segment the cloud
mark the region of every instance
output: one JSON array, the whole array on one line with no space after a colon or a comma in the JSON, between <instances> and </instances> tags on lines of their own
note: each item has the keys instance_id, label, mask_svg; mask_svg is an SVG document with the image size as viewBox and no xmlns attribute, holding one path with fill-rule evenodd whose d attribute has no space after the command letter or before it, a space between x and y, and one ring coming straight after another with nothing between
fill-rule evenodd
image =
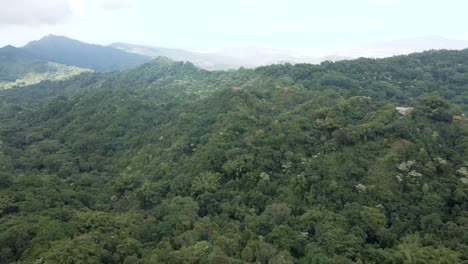
<instances>
[{"instance_id":1,"label":"cloud","mask_svg":"<svg viewBox=\"0 0 468 264\"><path fill-rule=\"evenodd\" d=\"M102 11L111 11L130 8L133 7L136 1L126 0L67 0L71 9L73 14L78 17L81 17L86 15L92 13L96 14Z\"/></svg>"},{"instance_id":2,"label":"cloud","mask_svg":"<svg viewBox=\"0 0 468 264\"><path fill-rule=\"evenodd\" d=\"M269 1L263 0L238 0L241 2L239 3L246 4L259 4L264 3Z\"/></svg>"},{"instance_id":3,"label":"cloud","mask_svg":"<svg viewBox=\"0 0 468 264\"><path fill-rule=\"evenodd\" d=\"M396 1L394 0L375 0L373 1L379 4L390 4Z\"/></svg>"},{"instance_id":4,"label":"cloud","mask_svg":"<svg viewBox=\"0 0 468 264\"><path fill-rule=\"evenodd\" d=\"M103 9L104 10L112 10L123 9L131 7L134 1L126 0L98 0L97 3L99 8Z\"/></svg>"},{"instance_id":5,"label":"cloud","mask_svg":"<svg viewBox=\"0 0 468 264\"><path fill-rule=\"evenodd\" d=\"M17 0L13 1L7 0L0 0L0 27L13 26L24 26L53 25L62 22L72 15L71 11L67 2L63 0Z\"/></svg>"}]
</instances>

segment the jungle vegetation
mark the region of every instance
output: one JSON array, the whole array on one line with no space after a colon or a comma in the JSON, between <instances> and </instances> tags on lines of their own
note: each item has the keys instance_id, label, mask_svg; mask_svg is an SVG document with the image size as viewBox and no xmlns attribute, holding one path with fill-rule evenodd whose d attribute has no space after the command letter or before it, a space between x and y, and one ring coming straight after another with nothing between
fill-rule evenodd
<instances>
[{"instance_id":1,"label":"jungle vegetation","mask_svg":"<svg viewBox=\"0 0 468 264\"><path fill-rule=\"evenodd\" d=\"M468 109L468 50L458 51L434 51L382 59L364 59L316 64L284 64L231 71L205 71L190 64L159 58L134 69L120 72L98 73L88 72L64 81L44 81L38 84L0 91L0 263L468 263L468 122L464 114ZM406 107L407 111L399 112L395 107Z\"/></svg>"}]
</instances>

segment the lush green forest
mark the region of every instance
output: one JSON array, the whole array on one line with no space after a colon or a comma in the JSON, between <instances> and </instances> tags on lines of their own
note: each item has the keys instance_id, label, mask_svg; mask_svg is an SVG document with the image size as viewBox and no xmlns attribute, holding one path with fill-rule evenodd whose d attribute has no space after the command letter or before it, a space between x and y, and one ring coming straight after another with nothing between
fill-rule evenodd
<instances>
[{"instance_id":1,"label":"lush green forest","mask_svg":"<svg viewBox=\"0 0 468 264\"><path fill-rule=\"evenodd\" d=\"M233 71L204 71L190 64L160 58L132 70L106 73L84 73L69 80L53 82L45 81L35 85L0 91L0 263L460 263L468 263L468 122L463 113L468 110L468 50L458 51L433 51L384 59L361 59L334 63L279 65ZM406 107L400 113L395 107Z\"/></svg>"}]
</instances>

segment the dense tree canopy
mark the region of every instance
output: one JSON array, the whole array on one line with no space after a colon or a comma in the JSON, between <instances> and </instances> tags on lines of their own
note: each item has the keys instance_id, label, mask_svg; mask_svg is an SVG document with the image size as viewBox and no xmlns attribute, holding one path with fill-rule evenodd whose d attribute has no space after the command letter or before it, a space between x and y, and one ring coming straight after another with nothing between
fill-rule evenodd
<instances>
[{"instance_id":1,"label":"dense tree canopy","mask_svg":"<svg viewBox=\"0 0 468 264\"><path fill-rule=\"evenodd\" d=\"M210 72L198 69L189 63L175 62L161 58L133 70L107 73L85 73L67 81L49 82L0 92L0 263L365 263L468 263L468 122L462 113L468 109L468 50L460 51L433 51L378 60L364 59L317 65L275 65L249 70ZM409 111L399 112L394 107L407 107Z\"/></svg>"}]
</instances>

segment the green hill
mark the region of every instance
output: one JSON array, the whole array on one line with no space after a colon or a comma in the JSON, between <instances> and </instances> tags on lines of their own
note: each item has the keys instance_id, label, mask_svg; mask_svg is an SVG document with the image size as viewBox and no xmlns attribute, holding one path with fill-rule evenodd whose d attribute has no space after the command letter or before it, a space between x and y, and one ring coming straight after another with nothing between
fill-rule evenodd
<instances>
[{"instance_id":1,"label":"green hill","mask_svg":"<svg viewBox=\"0 0 468 264\"><path fill-rule=\"evenodd\" d=\"M468 50L458 51L434 51L379 60L363 59L333 63L266 66L252 70L212 72L199 69L191 64L160 58L132 70L107 73L85 73L71 79L0 91L0 243L2 250L0 262L87 263L463 263L468 261L467 218L468 202L468 122L462 114L467 108L467 89ZM395 107L408 107L403 115Z\"/></svg>"},{"instance_id":2,"label":"green hill","mask_svg":"<svg viewBox=\"0 0 468 264\"><path fill-rule=\"evenodd\" d=\"M145 56L136 54L128 53L124 51L110 47L85 43L62 36L50 35L38 40L32 41L22 48L24 50L42 59L53 62L68 65L100 71L108 71L125 69L134 67L149 61L152 58Z\"/></svg>"},{"instance_id":3,"label":"green hill","mask_svg":"<svg viewBox=\"0 0 468 264\"><path fill-rule=\"evenodd\" d=\"M60 80L69 78L89 70L82 69L77 67L63 65L42 60L18 48L7 46L0 49L0 89L10 88L16 86L21 86L39 83L40 81L47 80Z\"/></svg>"}]
</instances>

